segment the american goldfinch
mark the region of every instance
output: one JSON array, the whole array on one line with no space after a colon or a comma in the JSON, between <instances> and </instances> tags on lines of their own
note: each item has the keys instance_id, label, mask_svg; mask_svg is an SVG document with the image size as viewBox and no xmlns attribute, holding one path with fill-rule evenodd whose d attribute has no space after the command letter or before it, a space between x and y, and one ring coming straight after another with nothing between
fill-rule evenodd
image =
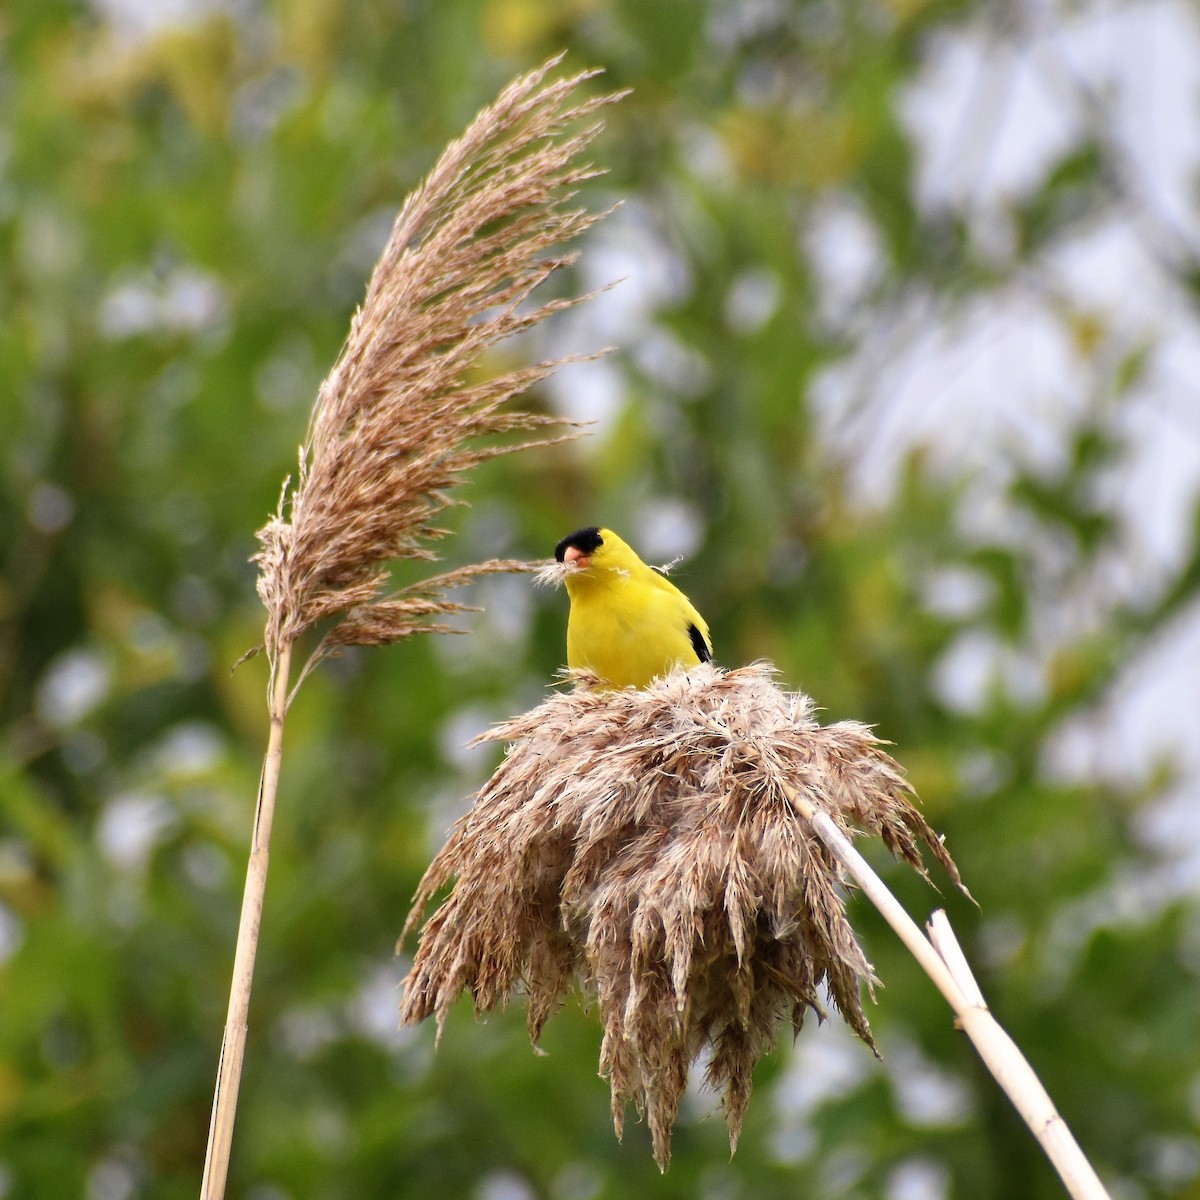
<instances>
[{"instance_id":1,"label":"american goldfinch","mask_svg":"<svg viewBox=\"0 0 1200 1200\"><path fill-rule=\"evenodd\" d=\"M646 565L629 545L607 528L587 527L569 535L556 545L555 558L565 569L564 581L570 601L567 635L567 661L570 668L590 670L615 687L642 687L677 666L689 667L712 660L712 648L707 624L685 595L661 573Z\"/></svg>"}]
</instances>

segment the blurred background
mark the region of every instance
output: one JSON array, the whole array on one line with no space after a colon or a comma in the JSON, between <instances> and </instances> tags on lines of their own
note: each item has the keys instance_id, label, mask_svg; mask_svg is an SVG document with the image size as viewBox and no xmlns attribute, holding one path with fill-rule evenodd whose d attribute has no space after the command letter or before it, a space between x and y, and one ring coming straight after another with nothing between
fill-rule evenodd
<instances>
[{"instance_id":1,"label":"blurred background","mask_svg":"<svg viewBox=\"0 0 1200 1200\"><path fill-rule=\"evenodd\" d=\"M945 903L989 998L1119 1200L1200 1196L1200 311L1200 11L1181 0L330 0L8 0L0 30L0 1198L189 1198L198 1188L266 719L264 662L230 667L262 634L250 558L397 207L443 146L508 79L566 47L568 69L603 66L602 87L632 87L592 152L609 171L586 201L624 204L588 238L577 282L621 285L504 352L512 359L618 347L601 361L565 369L529 403L595 423L583 442L487 464L467 485L447 558L544 557L564 533L590 522L618 528L653 562L685 556L673 575L708 617L722 664L768 657L832 719L864 719L893 743L981 907L870 854L917 919ZM399 1197L584 1200L614 1197L1051 1198L1063 1190L931 987L865 901L851 903L883 987L870 1011L883 1062L834 1025L807 1028L761 1064L740 1148L732 1160L711 1095L689 1092L669 1173L659 1177L641 1124L614 1140L594 1018L573 1001L531 1052L520 1004L479 1024L460 1004L436 1053L431 1026L397 1033L398 934L419 873L496 758L464 744L492 721L535 704L563 659L566 599L514 576L479 585L463 637L420 638L325 664L290 713L230 1192L256 1200Z\"/></svg>"}]
</instances>

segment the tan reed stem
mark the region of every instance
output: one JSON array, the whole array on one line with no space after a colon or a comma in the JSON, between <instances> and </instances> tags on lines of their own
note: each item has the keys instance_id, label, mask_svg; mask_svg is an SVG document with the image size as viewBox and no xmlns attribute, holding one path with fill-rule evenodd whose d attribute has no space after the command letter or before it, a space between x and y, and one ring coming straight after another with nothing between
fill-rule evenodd
<instances>
[{"instance_id":1,"label":"tan reed stem","mask_svg":"<svg viewBox=\"0 0 1200 1200\"><path fill-rule=\"evenodd\" d=\"M268 871L270 837L281 765L284 718L287 706L291 643L282 642L272 667L268 698L270 727L257 802L232 974L231 991L214 1095L200 1200L224 1200L234 1124L247 1035L249 1003Z\"/></svg>"},{"instance_id":2,"label":"tan reed stem","mask_svg":"<svg viewBox=\"0 0 1200 1200\"><path fill-rule=\"evenodd\" d=\"M1112 1200L1024 1055L991 1014L943 909L932 914L928 938L832 819L785 784L791 802L895 931L953 1008L960 1025L993 1075L1030 1128L1074 1200Z\"/></svg>"},{"instance_id":3,"label":"tan reed stem","mask_svg":"<svg viewBox=\"0 0 1200 1200\"><path fill-rule=\"evenodd\" d=\"M565 421L506 405L567 359L491 373L482 362L494 346L586 297L571 294L529 305L530 297L548 277L574 261L575 253L562 250L601 216L575 204L578 187L601 173L580 158L602 124L580 125L618 95L572 98L595 71L546 82L562 54L514 80L446 149L400 210L337 361L318 392L294 485L286 481L275 513L259 532L257 588L268 614L264 642L271 663L269 743L261 777L201 1194L203 1200L223 1200L245 1046L250 993L267 877L268 847L279 776L292 647L307 630L320 625L325 632L298 673L297 688L316 662L349 646L390 645L419 632L451 632L438 618L464 610L447 592L483 574L528 569L526 564L496 559L447 571L406 587L391 588L391 564L402 559L436 560L432 544L449 533L437 521L456 500L448 494L476 464L497 455L562 439L532 434Z\"/></svg>"}]
</instances>

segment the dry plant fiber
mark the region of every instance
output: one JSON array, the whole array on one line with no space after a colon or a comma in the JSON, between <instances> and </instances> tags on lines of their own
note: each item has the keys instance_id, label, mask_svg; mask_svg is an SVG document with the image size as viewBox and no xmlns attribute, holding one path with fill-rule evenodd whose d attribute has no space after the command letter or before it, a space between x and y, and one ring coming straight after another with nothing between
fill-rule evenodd
<instances>
[{"instance_id":1,"label":"dry plant fiber","mask_svg":"<svg viewBox=\"0 0 1200 1200\"><path fill-rule=\"evenodd\" d=\"M923 846L961 887L956 865L911 801L913 792L867 726L847 721L823 727L814 720L811 699L779 689L767 664L729 671L705 664L658 679L645 689L604 690L593 676L577 675L576 690L555 694L529 713L501 724L480 739L508 743L505 759L452 832L419 886L402 942L446 883L454 886L425 924L400 1007L403 1025L436 1015L440 1030L455 999L467 989L480 1015L522 991L527 994L529 1031L534 1042L576 979L598 1004L603 1033L599 1066L610 1082L613 1120L619 1136L627 1101L648 1121L659 1167L669 1162L671 1134L692 1061L707 1051L707 1082L719 1092L735 1149L758 1056L773 1047L781 1021L799 1029L807 1011L823 1018L822 991L858 1036L874 1048L859 992L875 978L845 912L843 870L797 810L798 796L828 815L843 831L879 835L892 853L923 873Z\"/></svg>"},{"instance_id":2,"label":"dry plant fiber","mask_svg":"<svg viewBox=\"0 0 1200 1200\"><path fill-rule=\"evenodd\" d=\"M434 558L431 544L447 532L434 523L452 501L447 491L482 459L547 441L530 433L560 420L504 406L566 361L543 362L479 380L472 372L491 347L585 297L569 296L527 306L532 291L576 256L560 250L602 216L574 205L578 185L602 172L578 159L602 125L586 120L620 95L574 96L594 70L547 84L546 77L562 55L510 84L444 152L400 212L337 362L320 389L290 497L286 485L277 514L260 532L259 591L269 614L265 645L271 657L316 623L332 623L308 666L345 645L382 645L422 630L449 631L427 619L457 610L443 593L482 572L529 569L524 563L495 561L427 579L416 587L385 595L389 563L402 558Z\"/></svg>"},{"instance_id":3,"label":"dry plant fiber","mask_svg":"<svg viewBox=\"0 0 1200 1200\"><path fill-rule=\"evenodd\" d=\"M390 589L390 564L399 559L435 559L434 545L447 531L436 522L453 500L448 491L481 459L562 437L543 428L562 422L505 404L560 365L549 361L489 376L484 359L491 347L585 297L573 295L532 304L532 292L574 256L562 249L599 218L574 203L578 185L599 173L579 157L602 126L588 119L617 95L578 98L580 87L595 71L546 82L561 56L511 83L446 150L403 205L339 357L318 393L292 491L285 481L276 515L259 532L258 591L268 612L264 642L270 664L269 735L255 816L204 1170L201 1200L222 1200L225 1190L245 1047L252 980L268 869L268 851L280 771L286 710L309 669L344 646L387 644L421 631L449 631L437 618L459 609L447 591L480 573L529 569L522 563L496 560L435 575L407 588ZM292 652L300 636L319 624L322 634L291 685Z\"/></svg>"}]
</instances>

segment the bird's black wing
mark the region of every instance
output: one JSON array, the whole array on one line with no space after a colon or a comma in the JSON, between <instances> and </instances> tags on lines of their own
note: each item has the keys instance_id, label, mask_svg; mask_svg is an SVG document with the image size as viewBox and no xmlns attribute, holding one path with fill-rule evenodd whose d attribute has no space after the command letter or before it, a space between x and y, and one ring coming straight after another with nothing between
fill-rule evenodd
<instances>
[{"instance_id":1,"label":"bird's black wing","mask_svg":"<svg viewBox=\"0 0 1200 1200\"><path fill-rule=\"evenodd\" d=\"M698 659L702 662L710 662L712 658L712 653L703 635L696 625L689 623L687 632Z\"/></svg>"}]
</instances>

